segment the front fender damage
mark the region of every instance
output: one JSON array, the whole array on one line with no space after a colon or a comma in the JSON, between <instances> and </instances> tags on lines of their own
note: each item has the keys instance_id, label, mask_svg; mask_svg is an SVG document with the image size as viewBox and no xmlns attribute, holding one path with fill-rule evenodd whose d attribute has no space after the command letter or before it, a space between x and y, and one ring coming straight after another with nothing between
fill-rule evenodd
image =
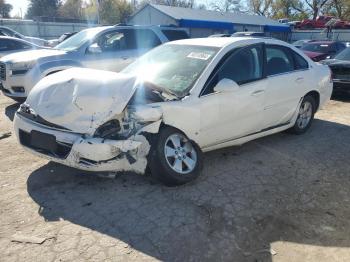
<instances>
[{"instance_id":1,"label":"front fender damage","mask_svg":"<svg viewBox=\"0 0 350 262\"><path fill-rule=\"evenodd\" d=\"M147 166L147 157L151 148L151 142L150 142L147 134L153 134L158 133L162 121L161 119L161 115L158 114L158 120L154 121L156 116L153 114L152 119L154 122L148 122L124 140L116 140L92 137L93 138L86 138L82 137L77 140L73 145L70 153L66 160L67 164L71 166L90 171L132 171L137 173L144 174ZM128 120L132 122L136 120Z\"/></svg>"}]
</instances>

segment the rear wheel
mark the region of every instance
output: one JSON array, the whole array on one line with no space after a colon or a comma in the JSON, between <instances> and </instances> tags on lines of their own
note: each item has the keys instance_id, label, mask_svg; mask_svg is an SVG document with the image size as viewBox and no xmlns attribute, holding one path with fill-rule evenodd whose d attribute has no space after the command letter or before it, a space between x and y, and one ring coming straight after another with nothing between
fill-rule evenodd
<instances>
[{"instance_id":1,"label":"rear wheel","mask_svg":"<svg viewBox=\"0 0 350 262\"><path fill-rule=\"evenodd\" d=\"M305 96L300 106L298 116L296 121L293 127L289 129L289 131L295 134L302 134L306 132L310 127L314 118L314 116L316 109L316 103L314 97L307 95L309 96Z\"/></svg>"},{"instance_id":2,"label":"rear wheel","mask_svg":"<svg viewBox=\"0 0 350 262\"><path fill-rule=\"evenodd\" d=\"M192 141L187 138L182 132L170 127L162 129L157 140L153 146L150 161L150 168L153 175L166 185L171 186L184 184L193 180L199 176L202 165L202 153L198 146Z\"/></svg>"}]
</instances>

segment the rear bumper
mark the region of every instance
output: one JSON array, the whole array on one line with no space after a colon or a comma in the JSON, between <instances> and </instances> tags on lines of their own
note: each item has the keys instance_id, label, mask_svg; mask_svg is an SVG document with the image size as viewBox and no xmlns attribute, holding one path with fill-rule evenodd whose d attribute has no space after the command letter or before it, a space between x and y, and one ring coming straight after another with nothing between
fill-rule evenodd
<instances>
[{"instance_id":1,"label":"rear bumper","mask_svg":"<svg viewBox=\"0 0 350 262\"><path fill-rule=\"evenodd\" d=\"M112 140L97 138L86 138L81 134L74 133L46 127L16 114L14 121L14 127L17 138L20 144L27 150L34 154L55 162L82 170L93 171L132 171L138 173L144 173L147 165L147 156L150 150L150 146L146 138L141 135L136 135L125 140ZM48 135L54 136L56 144L54 148L39 148L33 145L31 141L32 135L32 131Z\"/></svg>"}]
</instances>

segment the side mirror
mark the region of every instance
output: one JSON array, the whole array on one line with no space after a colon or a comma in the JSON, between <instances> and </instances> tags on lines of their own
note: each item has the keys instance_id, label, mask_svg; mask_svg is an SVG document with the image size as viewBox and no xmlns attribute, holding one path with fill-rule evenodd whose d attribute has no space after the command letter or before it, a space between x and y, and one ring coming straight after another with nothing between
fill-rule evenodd
<instances>
[{"instance_id":1,"label":"side mirror","mask_svg":"<svg viewBox=\"0 0 350 262\"><path fill-rule=\"evenodd\" d=\"M239 85L234 81L230 79L224 78L225 79L221 79L214 88L214 91L220 93L234 92L238 90L239 89Z\"/></svg>"},{"instance_id":2,"label":"side mirror","mask_svg":"<svg viewBox=\"0 0 350 262\"><path fill-rule=\"evenodd\" d=\"M90 45L87 50L88 53L91 54L97 54L102 53L102 49L96 44L98 43L93 43L95 44Z\"/></svg>"}]
</instances>

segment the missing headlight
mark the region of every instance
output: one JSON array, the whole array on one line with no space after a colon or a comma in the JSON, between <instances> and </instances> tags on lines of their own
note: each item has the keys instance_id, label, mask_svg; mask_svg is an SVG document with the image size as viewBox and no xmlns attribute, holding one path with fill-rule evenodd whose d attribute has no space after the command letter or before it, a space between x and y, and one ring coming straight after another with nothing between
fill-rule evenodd
<instances>
[{"instance_id":1,"label":"missing headlight","mask_svg":"<svg viewBox=\"0 0 350 262\"><path fill-rule=\"evenodd\" d=\"M119 133L121 129L120 124L118 120L110 120L98 128L95 132L94 137L106 138L109 139L118 139L119 137Z\"/></svg>"}]
</instances>

